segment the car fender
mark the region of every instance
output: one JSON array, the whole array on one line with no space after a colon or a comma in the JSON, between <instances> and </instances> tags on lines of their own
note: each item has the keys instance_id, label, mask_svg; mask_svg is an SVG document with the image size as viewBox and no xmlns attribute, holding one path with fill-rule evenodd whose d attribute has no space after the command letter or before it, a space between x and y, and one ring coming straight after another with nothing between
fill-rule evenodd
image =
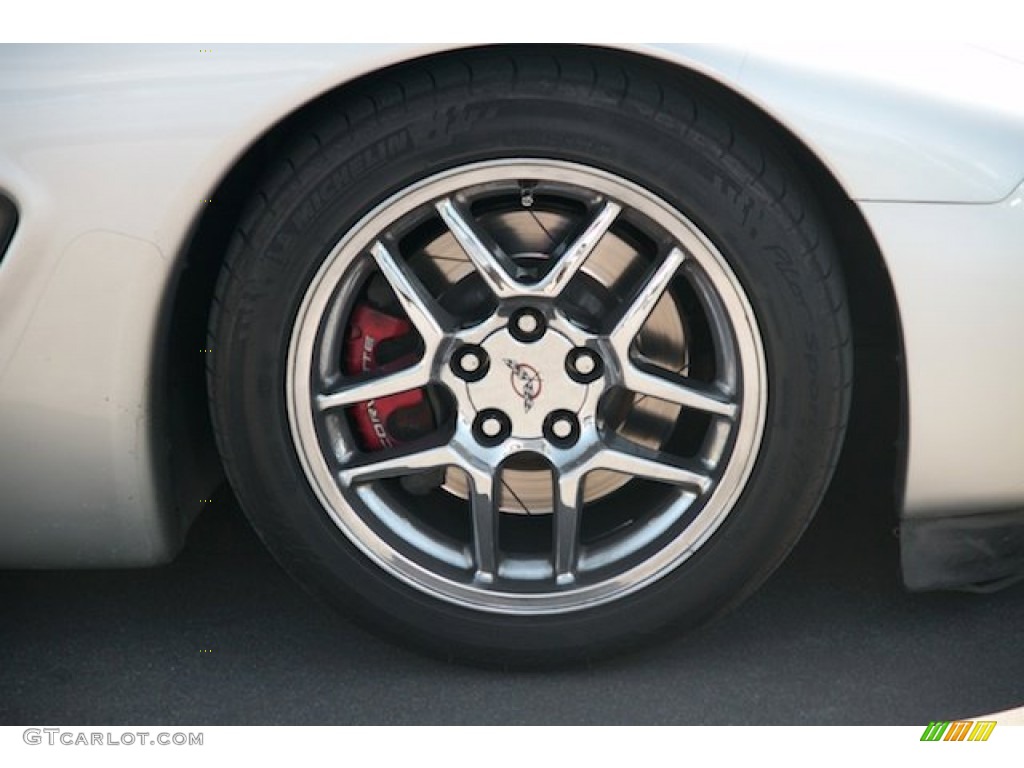
<instances>
[{"instance_id":1,"label":"car fender","mask_svg":"<svg viewBox=\"0 0 1024 768\"><path fill-rule=\"evenodd\" d=\"M158 480L166 435L150 408L163 311L191 232L223 178L258 137L320 95L388 66L450 49L443 46L216 46L208 51L189 46L80 46L10 47L0 50L0 188L17 203L20 225L0 265L0 433L30 435L32 445L51 446L33 461L0 461L0 496L19 510L4 517L0 565L133 565L165 561L179 547L185 524ZM977 205L1006 199L1024 175L1024 90L1004 87L1019 76L1019 63L978 48L902 48L836 49L670 45L622 47L702 73L751 102L809 147L852 200ZM925 345L906 349L909 369L922 364ZM52 388L40 382L66 382L67 394L55 408ZM116 286L108 301L88 293L90 284ZM901 257L880 240L886 259Z\"/></svg>"}]
</instances>

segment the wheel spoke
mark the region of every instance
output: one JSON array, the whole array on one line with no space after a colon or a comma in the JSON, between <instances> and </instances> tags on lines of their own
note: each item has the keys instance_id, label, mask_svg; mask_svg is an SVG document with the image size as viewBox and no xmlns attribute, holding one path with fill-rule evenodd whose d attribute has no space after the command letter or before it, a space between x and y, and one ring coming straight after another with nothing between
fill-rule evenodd
<instances>
[{"instance_id":1,"label":"wheel spoke","mask_svg":"<svg viewBox=\"0 0 1024 768\"><path fill-rule=\"evenodd\" d=\"M630 345L643 326L686 258L686 254L680 248L673 248L624 310L609 337L622 359L627 359Z\"/></svg>"},{"instance_id":2,"label":"wheel spoke","mask_svg":"<svg viewBox=\"0 0 1024 768\"><path fill-rule=\"evenodd\" d=\"M439 308L407 266L394 257L388 248L378 240L370 249L371 254L412 324L417 329L429 353L434 350L441 341L444 335L442 320L446 320L443 311Z\"/></svg>"},{"instance_id":3,"label":"wheel spoke","mask_svg":"<svg viewBox=\"0 0 1024 768\"><path fill-rule=\"evenodd\" d=\"M655 375L642 370L627 361L623 369L623 385L637 394L650 396L689 408L734 420L738 411L736 404L716 389L666 372Z\"/></svg>"},{"instance_id":4,"label":"wheel spoke","mask_svg":"<svg viewBox=\"0 0 1024 768\"><path fill-rule=\"evenodd\" d=\"M587 463L587 471L605 469L669 484L683 486L702 494L711 488L712 480L708 475L692 466L686 466L677 459L667 454L620 440L616 440L597 452Z\"/></svg>"},{"instance_id":5,"label":"wheel spoke","mask_svg":"<svg viewBox=\"0 0 1024 768\"><path fill-rule=\"evenodd\" d=\"M615 221L621 211L621 207L613 202L607 200L582 233L571 244L544 279L536 286L536 290L546 296L557 298L581 268L587 259Z\"/></svg>"},{"instance_id":6,"label":"wheel spoke","mask_svg":"<svg viewBox=\"0 0 1024 768\"><path fill-rule=\"evenodd\" d=\"M505 255L497 245L492 243L460 209L449 197L437 202L435 207L448 228L491 291L500 299L513 296L521 292L521 287L512 275L516 272L515 264Z\"/></svg>"},{"instance_id":7,"label":"wheel spoke","mask_svg":"<svg viewBox=\"0 0 1024 768\"><path fill-rule=\"evenodd\" d=\"M560 473L556 472L554 479L554 567L556 583L560 585L571 584L575 579L579 550L579 510L582 503L582 472L574 472Z\"/></svg>"},{"instance_id":8,"label":"wheel spoke","mask_svg":"<svg viewBox=\"0 0 1024 768\"><path fill-rule=\"evenodd\" d=\"M384 458L378 458L378 454L365 454L350 462L338 472L338 479L342 485L350 486L354 484L410 474L422 470L461 465L457 455L448 444L437 446L432 446L399 455L389 455Z\"/></svg>"},{"instance_id":9,"label":"wheel spoke","mask_svg":"<svg viewBox=\"0 0 1024 768\"><path fill-rule=\"evenodd\" d=\"M343 384L329 392L318 395L315 402L318 409L322 411L349 406L362 402L386 397L403 392L427 386L430 382L429 366L422 361L414 366L390 373L363 378Z\"/></svg>"},{"instance_id":10,"label":"wheel spoke","mask_svg":"<svg viewBox=\"0 0 1024 768\"><path fill-rule=\"evenodd\" d=\"M492 582L497 573L498 563L497 541L498 509L495 493L496 484L492 476L484 472L467 473L469 477L470 499L472 520L474 561L476 566L475 578L479 581L487 583Z\"/></svg>"}]
</instances>

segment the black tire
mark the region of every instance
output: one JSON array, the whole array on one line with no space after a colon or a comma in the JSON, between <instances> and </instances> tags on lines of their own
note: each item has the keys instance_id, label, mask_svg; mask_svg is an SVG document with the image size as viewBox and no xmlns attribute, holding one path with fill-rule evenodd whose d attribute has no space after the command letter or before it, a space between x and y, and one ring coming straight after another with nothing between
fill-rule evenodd
<instances>
[{"instance_id":1,"label":"black tire","mask_svg":"<svg viewBox=\"0 0 1024 768\"><path fill-rule=\"evenodd\" d=\"M219 281L210 329L209 390L214 426L227 474L248 517L274 556L308 589L392 636L442 655L498 665L546 664L597 657L718 616L758 587L788 554L814 514L833 471L844 433L852 370L849 324L837 256L800 171L767 133L665 68L629 58L579 50L540 55L523 48L463 53L398 68L328 103L295 137L258 189L237 230ZM595 168L634 183L686 215L721 253L749 301L762 338L768 395L757 459L720 525L686 559L630 592L597 604L536 615L480 610L437 597L389 572L367 556L327 513L297 454L287 407L288 355L300 305L329 252L368 211L423 178L481 161L517 157L550 158Z\"/></svg>"}]
</instances>

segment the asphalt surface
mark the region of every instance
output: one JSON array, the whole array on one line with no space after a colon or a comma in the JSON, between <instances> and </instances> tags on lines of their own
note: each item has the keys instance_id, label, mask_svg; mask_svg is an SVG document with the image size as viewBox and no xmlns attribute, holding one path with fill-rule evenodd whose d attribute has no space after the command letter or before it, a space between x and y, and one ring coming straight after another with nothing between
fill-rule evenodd
<instances>
[{"instance_id":1,"label":"asphalt surface","mask_svg":"<svg viewBox=\"0 0 1024 768\"><path fill-rule=\"evenodd\" d=\"M589 667L539 673L485 671L426 658L370 635L308 596L267 556L227 492L201 516L182 555L171 565L146 572L0 572L0 724L162 725L229 724L926 724L929 720L976 716L1024 704L1024 586L989 595L951 593L909 594L900 588L893 512L878 461L843 469L816 520L789 560L751 600L713 626L638 653Z\"/></svg>"}]
</instances>

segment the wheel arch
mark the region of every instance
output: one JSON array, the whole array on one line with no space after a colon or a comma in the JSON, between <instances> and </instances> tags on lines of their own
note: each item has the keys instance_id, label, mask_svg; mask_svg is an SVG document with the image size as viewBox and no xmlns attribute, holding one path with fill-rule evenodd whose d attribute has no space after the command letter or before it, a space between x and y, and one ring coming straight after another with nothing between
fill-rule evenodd
<instances>
[{"instance_id":1,"label":"wheel arch","mask_svg":"<svg viewBox=\"0 0 1024 768\"><path fill-rule=\"evenodd\" d=\"M725 109L739 115L794 160L817 195L828 226L836 240L846 281L854 339L854 382L850 424L832 486L842 486L865 460L884 460L883 475L891 481L893 506L877 524L893 526L902 501L907 456L906 373L898 305L882 252L863 215L833 171L811 147L768 110L694 62L651 51L640 52L589 46L592 55L630 67L647 67L695 89ZM209 196L217 205L199 207L189 236L177 257L178 269L165 298L166 320L156 352L157 368L166 372L156 378L167 383L154 406L164 414L170 457L170 482L175 502L189 523L200 507L189 500L204 497L224 476L210 424L204 358L194 351L205 347L208 318L214 299L214 287L231 238L254 185L295 131L315 119L337 99L344 98L388 77L390 72L441 58L459 56L465 50L447 50L413 58L339 83L284 115L267 127L226 170ZM580 46L532 46L541 55Z\"/></svg>"}]
</instances>

